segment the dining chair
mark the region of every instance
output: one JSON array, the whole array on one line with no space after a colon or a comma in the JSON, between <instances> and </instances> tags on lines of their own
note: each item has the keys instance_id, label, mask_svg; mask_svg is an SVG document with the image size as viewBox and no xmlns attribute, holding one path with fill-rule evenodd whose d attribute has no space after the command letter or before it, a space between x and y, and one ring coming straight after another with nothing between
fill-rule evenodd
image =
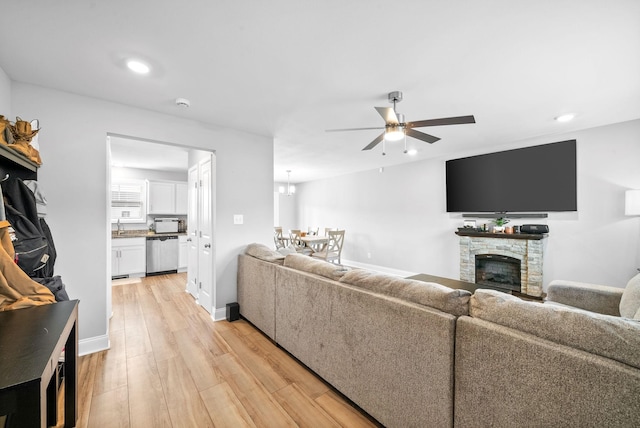
<instances>
[{"instance_id":1,"label":"dining chair","mask_svg":"<svg viewBox=\"0 0 640 428\"><path fill-rule=\"evenodd\" d=\"M323 259L323 260L332 262L336 260L339 265L341 262L341 254L343 246L345 230L329 230L325 232L328 237L328 242L324 248L320 251L312 253L312 257Z\"/></svg>"},{"instance_id":2,"label":"dining chair","mask_svg":"<svg viewBox=\"0 0 640 428\"><path fill-rule=\"evenodd\" d=\"M304 243L301 239L301 230L297 229L290 229L289 232L289 238L291 243L294 247L296 251L301 254L310 255L313 253L313 250Z\"/></svg>"},{"instance_id":3,"label":"dining chair","mask_svg":"<svg viewBox=\"0 0 640 428\"><path fill-rule=\"evenodd\" d=\"M287 247L286 246L286 239L283 235L282 227L274 227L274 240L275 248L276 250Z\"/></svg>"}]
</instances>

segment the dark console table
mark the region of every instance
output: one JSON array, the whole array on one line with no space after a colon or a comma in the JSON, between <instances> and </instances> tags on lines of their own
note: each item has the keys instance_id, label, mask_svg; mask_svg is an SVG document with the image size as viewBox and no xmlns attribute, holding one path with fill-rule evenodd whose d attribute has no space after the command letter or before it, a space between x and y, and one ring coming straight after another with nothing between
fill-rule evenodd
<instances>
[{"instance_id":1,"label":"dark console table","mask_svg":"<svg viewBox=\"0 0 640 428\"><path fill-rule=\"evenodd\" d=\"M432 282L436 283L455 289L462 289L474 293L477 289L481 287L474 283L452 279L436 276L425 274L419 274L410 276L406 278L426 282Z\"/></svg>"},{"instance_id":2,"label":"dark console table","mask_svg":"<svg viewBox=\"0 0 640 428\"><path fill-rule=\"evenodd\" d=\"M509 291L488 286L464 281L452 279L421 273L405 278L426 282L432 282L449 287L449 288L466 290L472 293L479 289L491 289L503 292L528 300L541 301L542 297L531 296L512 290Z\"/></svg>"},{"instance_id":3,"label":"dark console table","mask_svg":"<svg viewBox=\"0 0 640 428\"><path fill-rule=\"evenodd\" d=\"M64 349L64 361L63 365L65 402L64 407L64 427L75 427L77 418L77 335L78 299L46 305L0 312L0 415L7 414L9 427L45 427L49 425L56 425L57 420L58 362Z\"/></svg>"}]
</instances>

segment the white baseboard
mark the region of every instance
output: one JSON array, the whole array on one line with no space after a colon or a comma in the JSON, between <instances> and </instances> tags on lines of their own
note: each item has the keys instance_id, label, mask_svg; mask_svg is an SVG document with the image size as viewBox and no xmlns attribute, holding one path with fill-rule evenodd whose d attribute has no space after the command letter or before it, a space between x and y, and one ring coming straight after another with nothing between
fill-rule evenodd
<instances>
[{"instance_id":1,"label":"white baseboard","mask_svg":"<svg viewBox=\"0 0 640 428\"><path fill-rule=\"evenodd\" d=\"M218 321L225 320L226 318L226 307L222 308L217 308L211 315L211 316L214 321Z\"/></svg>"},{"instance_id":2,"label":"white baseboard","mask_svg":"<svg viewBox=\"0 0 640 428\"><path fill-rule=\"evenodd\" d=\"M342 259L341 262L342 265L359 268L370 270L376 272L388 274L397 276L404 277L412 276L418 274L415 272L405 271L387 267L369 264L347 260Z\"/></svg>"},{"instance_id":3,"label":"white baseboard","mask_svg":"<svg viewBox=\"0 0 640 428\"><path fill-rule=\"evenodd\" d=\"M90 354L101 351L107 350L110 348L110 344L108 335L103 335L85 339L79 340L78 347L78 355L81 356Z\"/></svg>"}]
</instances>

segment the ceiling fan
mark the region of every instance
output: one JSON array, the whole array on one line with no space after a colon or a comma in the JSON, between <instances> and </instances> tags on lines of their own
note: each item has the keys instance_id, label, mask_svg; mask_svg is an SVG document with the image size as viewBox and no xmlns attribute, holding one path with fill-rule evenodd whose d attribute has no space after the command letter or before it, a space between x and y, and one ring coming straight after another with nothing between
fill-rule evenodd
<instances>
[{"instance_id":1,"label":"ceiling fan","mask_svg":"<svg viewBox=\"0 0 640 428\"><path fill-rule=\"evenodd\" d=\"M393 108L387 107L374 107L386 122L384 127L355 128L341 129L330 129L325 132L335 132L365 130L380 129L384 129L384 132L377 137L361 150L371 150L381 142L383 142L383 155L386 155L384 145L385 141L398 141L405 137L405 144L404 153L407 153L406 140L407 135L431 144L441 139L440 138L418 131L413 128L432 126L453 125L460 124L475 123L474 115L454 117L424 120L412 122L405 122L404 115L396 112L396 103L402 101L404 94L400 91L396 91L388 93L388 100L393 103Z\"/></svg>"}]
</instances>

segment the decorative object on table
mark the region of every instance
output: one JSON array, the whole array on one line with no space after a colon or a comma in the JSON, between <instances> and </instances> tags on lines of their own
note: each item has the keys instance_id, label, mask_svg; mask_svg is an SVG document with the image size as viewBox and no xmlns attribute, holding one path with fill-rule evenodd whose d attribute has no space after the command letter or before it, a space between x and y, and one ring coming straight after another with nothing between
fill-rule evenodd
<instances>
[{"instance_id":1,"label":"decorative object on table","mask_svg":"<svg viewBox=\"0 0 640 428\"><path fill-rule=\"evenodd\" d=\"M520 226L520 231L521 233L530 234L542 234L549 233L549 228L547 225L537 224L528 224Z\"/></svg>"},{"instance_id":2,"label":"decorative object on table","mask_svg":"<svg viewBox=\"0 0 640 428\"><path fill-rule=\"evenodd\" d=\"M509 220L505 217L499 217L492 221L493 222L495 226L493 227L493 231L497 233L499 233L504 232L505 228L505 225L511 220Z\"/></svg>"},{"instance_id":3,"label":"decorative object on table","mask_svg":"<svg viewBox=\"0 0 640 428\"><path fill-rule=\"evenodd\" d=\"M463 225L464 228L476 228L476 221L474 220L464 220Z\"/></svg>"},{"instance_id":4,"label":"decorative object on table","mask_svg":"<svg viewBox=\"0 0 640 428\"><path fill-rule=\"evenodd\" d=\"M30 122L23 120L17 116L15 124L9 124L14 141L8 145L11 148L25 156L36 164L41 165L42 163L38 150L31 145L32 138L38 133L39 129L33 130Z\"/></svg>"},{"instance_id":5,"label":"decorative object on table","mask_svg":"<svg viewBox=\"0 0 640 428\"><path fill-rule=\"evenodd\" d=\"M404 94L400 91L393 91L388 94L388 101L393 103L393 108L387 107L374 107L385 121L385 127L339 129L330 129L325 132L334 132L360 130L380 129L384 131L362 150L371 150L381 142L383 143L383 148L382 155L386 155L385 146L385 142L390 141L399 141L404 139L404 153L408 154L406 139L406 135L431 144L441 139L439 138L413 129L418 128L431 126L454 125L475 123L475 119L473 115L454 117L424 120L412 122L405 122L404 115L396 112L396 103L402 101Z\"/></svg>"}]
</instances>

